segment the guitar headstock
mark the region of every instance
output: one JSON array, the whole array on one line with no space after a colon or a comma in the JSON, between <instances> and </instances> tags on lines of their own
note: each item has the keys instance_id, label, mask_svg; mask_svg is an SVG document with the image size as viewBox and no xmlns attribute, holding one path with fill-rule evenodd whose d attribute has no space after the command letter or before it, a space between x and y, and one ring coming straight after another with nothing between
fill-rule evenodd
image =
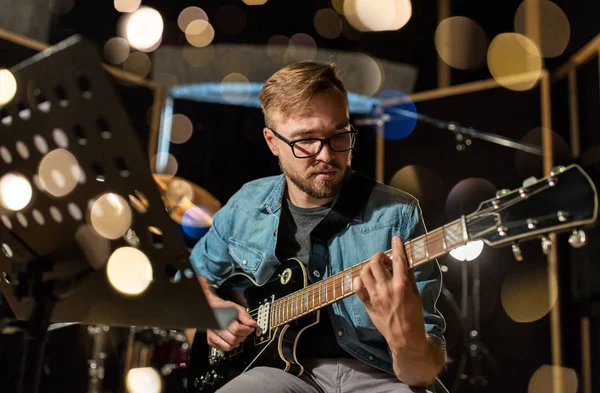
<instances>
[{"instance_id":1,"label":"guitar headstock","mask_svg":"<svg viewBox=\"0 0 600 393\"><path fill-rule=\"evenodd\" d=\"M490 246L497 247L534 238L543 238L547 234L572 230L573 234L569 240L572 246L579 247L585 244L585 233L580 229L597 221L598 199L595 185L588 175L577 165L570 165L566 167L557 167L552 170L551 175L539 180L535 179L526 181L522 187L511 191L507 190L499 191L496 197L483 202L475 212L465 217L465 221L469 240L481 240Z\"/></svg>"}]
</instances>

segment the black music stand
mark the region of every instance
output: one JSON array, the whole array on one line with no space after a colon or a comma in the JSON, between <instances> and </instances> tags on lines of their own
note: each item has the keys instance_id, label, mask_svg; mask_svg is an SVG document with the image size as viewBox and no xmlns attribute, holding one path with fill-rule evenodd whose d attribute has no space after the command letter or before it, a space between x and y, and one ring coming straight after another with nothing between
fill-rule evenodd
<instances>
[{"instance_id":1,"label":"black music stand","mask_svg":"<svg viewBox=\"0 0 600 393\"><path fill-rule=\"evenodd\" d=\"M0 109L0 149L5 148L11 157L0 165L0 177L10 172L19 172L32 183L33 197L29 204L18 212L0 211L0 287L17 318L13 321L0 323L0 333L20 330L25 336L18 393L37 393L47 329L50 322L76 322L95 325L164 327L173 329L194 328L201 330L226 327L237 315L236 309L210 309L189 262L189 254L175 224L168 215L149 168L148 162L95 47L76 35L10 69L17 81L17 93L12 101ZM112 240L94 236L109 253L123 246L138 248L147 256L152 266L153 278L148 288L138 296L124 295L113 288L107 278L104 264L91 263L90 254L99 250L83 246L81 233L90 233L89 216L90 202L109 192L130 200L133 221L125 236ZM45 153L62 147L74 155L85 176L73 190L63 197L55 197L34 186L39 163Z\"/></svg>"}]
</instances>

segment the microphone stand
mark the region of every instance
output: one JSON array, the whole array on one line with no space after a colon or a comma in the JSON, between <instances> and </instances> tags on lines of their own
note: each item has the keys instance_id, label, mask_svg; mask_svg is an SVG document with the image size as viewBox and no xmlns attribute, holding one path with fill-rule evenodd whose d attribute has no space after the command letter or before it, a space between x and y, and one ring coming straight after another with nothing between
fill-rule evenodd
<instances>
[{"instance_id":1,"label":"microphone stand","mask_svg":"<svg viewBox=\"0 0 600 393\"><path fill-rule=\"evenodd\" d=\"M387 112L392 112L402 117L415 119L431 125L439 129L444 129L454 133L457 144L456 148L460 151L465 150L467 146L471 145L473 139L479 139L507 147L512 148L536 155L543 156L543 148L535 145L519 142L509 138L495 134L479 131L472 127L466 127L451 121L445 121L404 109L398 108L387 108ZM358 125L381 125L395 119L391 115L380 110L379 112L383 113L380 117L360 119L355 122Z\"/></svg>"}]
</instances>

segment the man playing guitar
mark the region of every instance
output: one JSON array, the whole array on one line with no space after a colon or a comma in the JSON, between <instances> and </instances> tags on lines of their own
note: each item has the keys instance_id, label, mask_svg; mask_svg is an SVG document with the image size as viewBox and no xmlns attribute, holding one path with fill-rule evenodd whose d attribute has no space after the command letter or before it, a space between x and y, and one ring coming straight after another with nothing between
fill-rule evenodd
<instances>
[{"instance_id":1,"label":"man playing guitar","mask_svg":"<svg viewBox=\"0 0 600 393\"><path fill-rule=\"evenodd\" d=\"M247 183L215 214L211 229L193 248L191 260L211 307L236 307L239 317L224 330L208 330L207 341L210 346L225 352L234 350L259 328L257 314L238 303L218 297L214 289L238 271L248 276L259 286L267 282L285 259L294 258L302 261L311 282L317 282L371 258L354 279L341 283L342 292L350 286L355 295L331 303L321 310L316 323L303 330L292 344L294 360L303 366L302 372L294 374L276 367L261 366L251 368L226 383L218 392L360 392L446 392L437 377L446 362L444 332L445 320L436 307L441 288L441 273L436 260L409 271L404 243L425 232L418 201L409 194L376 182L368 197L348 223L323 245L310 239L312 231L335 207L343 185L356 174L350 167L357 132L350 123L347 92L334 65L315 62L301 62L281 68L266 81L259 96L266 123L262 133L272 153L277 156L283 174L260 179ZM392 259L381 251L393 249ZM282 310L276 316L283 319Z\"/></svg>"}]
</instances>

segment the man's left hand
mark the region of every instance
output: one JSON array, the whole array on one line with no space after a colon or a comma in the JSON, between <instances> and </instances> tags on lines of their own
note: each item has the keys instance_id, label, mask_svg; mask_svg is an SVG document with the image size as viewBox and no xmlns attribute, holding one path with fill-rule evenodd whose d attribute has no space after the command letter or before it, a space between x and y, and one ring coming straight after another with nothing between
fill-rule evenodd
<instances>
[{"instance_id":1,"label":"man's left hand","mask_svg":"<svg viewBox=\"0 0 600 393\"><path fill-rule=\"evenodd\" d=\"M428 343L422 311L422 305L414 275L408 268L408 262L403 243L396 235L392 240L392 258L381 252L376 253L369 262L365 264L359 276L353 279L353 289L365 306L369 316L376 327L386 340L392 351L408 351L416 353L422 353L427 351ZM392 273L388 268L391 263Z\"/></svg>"}]
</instances>

